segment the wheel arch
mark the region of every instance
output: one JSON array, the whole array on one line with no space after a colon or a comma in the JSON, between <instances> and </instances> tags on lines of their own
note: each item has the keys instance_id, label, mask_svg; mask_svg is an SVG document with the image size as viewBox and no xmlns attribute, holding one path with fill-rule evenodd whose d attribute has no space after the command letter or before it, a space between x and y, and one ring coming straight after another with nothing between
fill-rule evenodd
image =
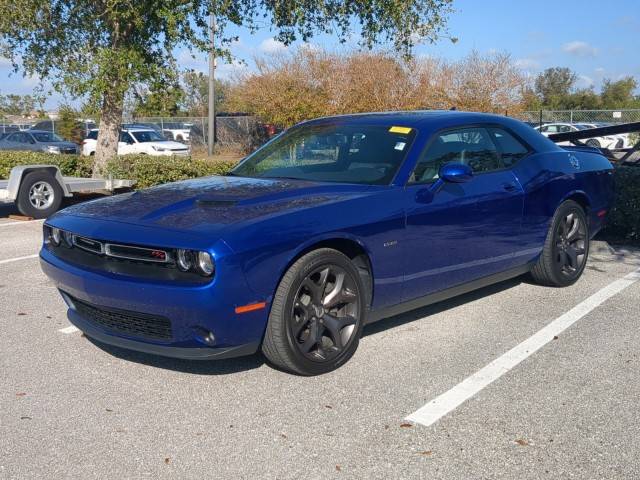
<instances>
[{"instance_id":1,"label":"wheel arch","mask_svg":"<svg viewBox=\"0 0 640 480\"><path fill-rule=\"evenodd\" d=\"M591 206L591 202L588 196L584 191L580 190L576 190L569 193L564 197L562 199L557 206L556 209L564 202L568 200L571 200L579 204L585 211L588 219Z\"/></svg>"},{"instance_id":2,"label":"wheel arch","mask_svg":"<svg viewBox=\"0 0 640 480\"><path fill-rule=\"evenodd\" d=\"M53 176L61 188L64 197L71 197L72 195L65 183L59 168L54 165L25 165L13 167L9 175L9 181L7 186L8 192L8 198L15 201L21 188L23 179L28 174L35 171L41 171L46 172Z\"/></svg>"},{"instance_id":3,"label":"wheel arch","mask_svg":"<svg viewBox=\"0 0 640 480\"><path fill-rule=\"evenodd\" d=\"M282 272L278 281L279 284L283 276L296 261L309 252L322 248L330 248L338 251L342 253L352 260L358 271L363 284L365 288L365 297L367 308L372 305L374 290L374 273L370 253L362 241L354 237L346 235L336 235L312 240L300 246L289 260Z\"/></svg>"}]
</instances>

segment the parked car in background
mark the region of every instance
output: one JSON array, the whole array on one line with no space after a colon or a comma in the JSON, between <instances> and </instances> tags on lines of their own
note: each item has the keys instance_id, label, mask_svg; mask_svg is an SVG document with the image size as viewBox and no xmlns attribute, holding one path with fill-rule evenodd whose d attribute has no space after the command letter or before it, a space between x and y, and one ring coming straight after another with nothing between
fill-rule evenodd
<instances>
[{"instance_id":1,"label":"parked car in background","mask_svg":"<svg viewBox=\"0 0 640 480\"><path fill-rule=\"evenodd\" d=\"M21 129L14 125L1 125L0 128L0 135L6 136L7 135L14 132L21 131Z\"/></svg>"},{"instance_id":2,"label":"parked car in background","mask_svg":"<svg viewBox=\"0 0 640 480\"><path fill-rule=\"evenodd\" d=\"M58 132L58 122L54 120L44 120L36 123L31 129L35 130L54 132ZM82 138L86 138L86 137L91 130L96 128L97 126L94 121L86 120L82 120L77 122L77 126L82 134Z\"/></svg>"},{"instance_id":3,"label":"parked car in background","mask_svg":"<svg viewBox=\"0 0 640 480\"><path fill-rule=\"evenodd\" d=\"M190 154L190 148L185 144L165 139L158 131L147 128L134 127L122 129L120 135L118 149L118 155L137 154L144 154L158 156L169 156L173 155L186 156ZM94 155L97 147L98 128L90 131L87 137L82 143L82 154L86 156Z\"/></svg>"},{"instance_id":4,"label":"parked car in background","mask_svg":"<svg viewBox=\"0 0 640 480\"><path fill-rule=\"evenodd\" d=\"M188 142L190 139L190 133L193 123L173 122L171 123L162 123L161 126L163 133L167 139L174 140L180 142Z\"/></svg>"},{"instance_id":5,"label":"parked car in background","mask_svg":"<svg viewBox=\"0 0 640 480\"><path fill-rule=\"evenodd\" d=\"M78 154L78 147L75 143L66 141L54 133L49 131L30 130L28 131L20 131L11 133L0 140L0 150L13 150L36 151L57 154Z\"/></svg>"},{"instance_id":6,"label":"parked car in background","mask_svg":"<svg viewBox=\"0 0 640 480\"><path fill-rule=\"evenodd\" d=\"M277 367L305 375L323 374L344 364L355 352L365 324L528 273L540 284L559 287L575 284L586 267L590 239L602 228L613 201L613 168L606 158L592 149L561 148L515 119L485 114L434 111L351 115L307 121L291 128L244 159L227 175L188 180L72 206L52 216L45 222L40 264L68 305L68 319L91 339L127 349L187 359L212 359L251 354L259 350Z\"/></svg>"},{"instance_id":7,"label":"parked car in background","mask_svg":"<svg viewBox=\"0 0 640 480\"><path fill-rule=\"evenodd\" d=\"M593 128L598 128L598 125L586 123L549 123L534 128L546 136L558 133L565 133L590 129ZM624 148L628 148L630 143L627 135L612 135L610 136L604 136L587 139L584 143L589 146L597 148L617 149ZM571 142L562 142L558 145L571 145Z\"/></svg>"}]
</instances>

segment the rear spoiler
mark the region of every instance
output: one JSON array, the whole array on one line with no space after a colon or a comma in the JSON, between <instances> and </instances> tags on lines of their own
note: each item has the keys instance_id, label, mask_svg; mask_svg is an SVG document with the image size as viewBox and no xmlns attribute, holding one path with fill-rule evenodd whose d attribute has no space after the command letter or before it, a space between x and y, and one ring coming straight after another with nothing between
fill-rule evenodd
<instances>
[{"instance_id":1,"label":"rear spoiler","mask_svg":"<svg viewBox=\"0 0 640 480\"><path fill-rule=\"evenodd\" d=\"M629 162L635 164L638 159L638 155L633 155L640 150L640 142L630 149L617 150L618 155L606 148L597 148L586 146L581 140L597 137L620 134L640 132L640 122L634 122L608 126L563 133L551 134L547 137L555 143L570 141L574 146L563 147L567 150L572 151L584 151L599 152L610 160L615 162L624 163Z\"/></svg>"}]
</instances>

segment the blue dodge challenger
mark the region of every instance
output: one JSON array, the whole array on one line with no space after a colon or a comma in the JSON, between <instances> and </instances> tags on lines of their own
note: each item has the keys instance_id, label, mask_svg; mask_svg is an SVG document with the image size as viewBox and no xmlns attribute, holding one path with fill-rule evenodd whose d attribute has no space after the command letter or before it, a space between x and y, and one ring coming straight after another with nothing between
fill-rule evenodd
<instances>
[{"instance_id":1,"label":"blue dodge challenger","mask_svg":"<svg viewBox=\"0 0 640 480\"><path fill-rule=\"evenodd\" d=\"M317 119L294 126L240 162L229 174L179 182L72 206L50 217L45 223L41 265L67 303L69 320L93 340L127 349L186 359L214 359L251 354L260 350L276 366L305 376L325 373L342 365L355 353L364 324L527 273L541 284L560 287L575 283L584 271L591 239L602 227L613 200L612 166L597 150L586 147L560 147L520 121L499 116L460 112L404 112L354 115Z\"/></svg>"}]
</instances>

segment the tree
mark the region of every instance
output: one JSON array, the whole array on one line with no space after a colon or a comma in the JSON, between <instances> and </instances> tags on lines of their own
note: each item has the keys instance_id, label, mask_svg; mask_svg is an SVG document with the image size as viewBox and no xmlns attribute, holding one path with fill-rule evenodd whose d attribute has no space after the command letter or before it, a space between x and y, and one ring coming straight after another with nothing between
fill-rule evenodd
<instances>
[{"instance_id":1,"label":"tree","mask_svg":"<svg viewBox=\"0 0 640 480\"><path fill-rule=\"evenodd\" d=\"M59 117L56 123L56 132L65 139L80 144L83 138L83 129L78 120L79 113L74 109L68 105L64 105L59 108Z\"/></svg>"},{"instance_id":2,"label":"tree","mask_svg":"<svg viewBox=\"0 0 640 480\"><path fill-rule=\"evenodd\" d=\"M316 117L357 112L426 109L448 109L454 106L459 109L503 113L513 113L523 110L526 79L506 54L482 55L475 52L456 62L427 58L404 60L389 52L357 52L341 55L317 49L302 48L288 53L256 59L257 71L241 76L229 92L228 101L230 108L255 114L267 123L287 127L301 121Z\"/></svg>"},{"instance_id":3,"label":"tree","mask_svg":"<svg viewBox=\"0 0 640 480\"><path fill-rule=\"evenodd\" d=\"M25 116L30 114L34 109L37 102L36 98L30 95L6 94L8 95L0 95L0 115L21 115Z\"/></svg>"},{"instance_id":4,"label":"tree","mask_svg":"<svg viewBox=\"0 0 640 480\"><path fill-rule=\"evenodd\" d=\"M535 91L540 98L544 107L552 109L558 109L564 107L563 103L570 94L574 86L578 76L568 68L564 67L554 67L548 68L538 75L535 81Z\"/></svg>"},{"instance_id":5,"label":"tree","mask_svg":"<svg viewBox=\"0 0 640 480\"><path fill-rule=\"evenodd\" d=\"M137 87L133 87L134 104L132 113L137 117L164 116L175 116L179 114L180 110L180 105L184 96L184 92L179 84L169 85L160 85L149 88L145 86Z\"/></svg>"},{"instance_id":6,"label":"tree","mask_svg":"<svg viewBox=\"0 0 640 480\"><path fill-rule=\"evenodd\" d=\"M382 42L391 42L400 55L409 56L416 41L434 41L443 34L452 0L408 0L401 2L382 0L362 0L347 2L332 0L275 2L270 0L244 0L231 2L226 0L141 0L134 2L123 0L0 0L0 42L5 46L2 51L10 57L16 70L20 63L26 74L51 79L55 88L74 96L88 96L101 103L102 118L93 174L102 172L108 160L117 154L117 143L125 95L135 83L148 84L175 76L175 50L182 47L208 52L208 15L213 12L216 18L217 55L230 60L229 44L236 38L224 33L229 24L244 26L255 32L269 17L278 39L288 45L298 39L306 41L318 33L336 33L343 42L350 37L356 25L363 45L369 47Z\"/></svg>"},{"instance_id":7,"label":"tree","mask_svg":"<svg viewBox=\"0 0 640 480\"><path fill-rule=\"evenodd\" d=\"M603 108L610 109L633 108L640 108L640 97L633 94L638 87L638 83L634 78L629 76L615 82L608 79L604 79L602 87L601 96Z\"/></svg>"},{"instance_id":8,"label":"tree","mask_svg":"<svg viewBox=\"0 0 640 480\"><path fill-rule=\"evenodd\" d=\"M209 76L201 72L191 71L186 71L182 78L182 87L184 92L183 101L183 108L187 111L189 116L206 116L208 111L208 86ZM226 107L225 102L230 86L228 82L217 79L215 79L215 112L225 111Z\"/></svg>"}]
</instances>

